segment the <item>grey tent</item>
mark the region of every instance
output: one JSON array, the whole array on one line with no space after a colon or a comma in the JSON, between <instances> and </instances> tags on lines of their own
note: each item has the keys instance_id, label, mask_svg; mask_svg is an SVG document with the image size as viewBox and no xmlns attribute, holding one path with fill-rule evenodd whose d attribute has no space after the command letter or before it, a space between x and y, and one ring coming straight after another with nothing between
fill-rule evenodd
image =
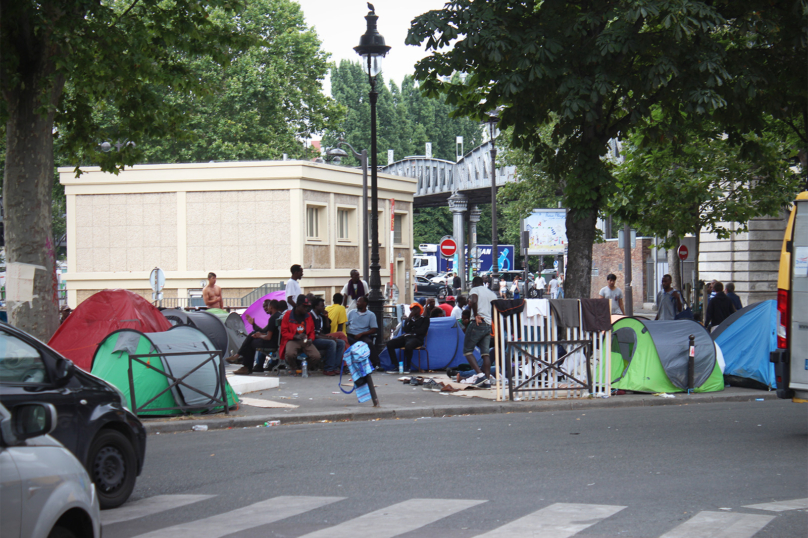
<instances>
[{"instance_id":1,"label":"grey tent","mask_svg":"<svg viewBox=\"0 0 808 538\"><path fill-rule=\"evenodd\" d=\"M229 312L219 309L208 309L206 312L215 316L224 324L228 338L228 347L226 355L231 356L237 353L247 335L242 318L236 312Z\"/></svg>"},{"instance_id":2,"label":"grey tent","mask_svg":"<svg viewBox=\"0 0 808 538\"><path fill-rule=\"evenodd\" d=\"M205 311L193 311L187 312L180 309L166 309L161 312L172 325L186 325L198 329L208 337L213 344L214 348L225 354L229 348L227 331L222 321L216 316Z\"/></svg>"}]
</instances>

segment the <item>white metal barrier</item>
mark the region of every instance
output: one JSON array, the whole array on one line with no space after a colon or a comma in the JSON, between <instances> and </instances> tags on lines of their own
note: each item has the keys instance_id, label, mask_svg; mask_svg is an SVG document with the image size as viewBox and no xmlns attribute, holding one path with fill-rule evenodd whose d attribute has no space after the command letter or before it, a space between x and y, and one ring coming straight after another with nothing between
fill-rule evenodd
<instances>
[{"instance_id":1,"label":"white metal barrier","mask_svg":"<svg viewBox=\"0 0 808 538\"><path fill-rule=\"evenodd\" d=\"M525 302L543 301L541 308L527 308L519 314L510 315L500 312L494 307L493 323L496 375L496 390L497 402L512 398L514 401L565 398L607 397L611 394L610 372L611 331L584 331L580 326L561 328L547 299L529 299ZM577 304L579 320L583 320L580 301L575 300ZM527 313L538 311L547 314L528 317Z\"/></svg>"}]
</instances>

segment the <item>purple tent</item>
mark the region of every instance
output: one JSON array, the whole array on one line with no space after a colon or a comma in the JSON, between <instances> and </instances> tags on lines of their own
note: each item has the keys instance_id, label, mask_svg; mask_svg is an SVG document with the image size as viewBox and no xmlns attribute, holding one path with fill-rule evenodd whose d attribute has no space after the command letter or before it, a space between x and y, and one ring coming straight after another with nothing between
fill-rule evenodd
<instances>
[{"instance_id":1,"label":"purple tent","mask_svg":"<svg viewBox=\"0 0 808 538\"><path fill-rule=\"evenodd\" d=\"M252 333L254 329L246 320L246 316L248 315L254 318L256 326L263 327L268 323L269 315L264 311L263 304L265 300L273 300L273 299L286 301L285 290L279 290L281 291L272 292L262 297L249 306L241 316L247 333L248 334Z\"/></svg>"}]
</instances>

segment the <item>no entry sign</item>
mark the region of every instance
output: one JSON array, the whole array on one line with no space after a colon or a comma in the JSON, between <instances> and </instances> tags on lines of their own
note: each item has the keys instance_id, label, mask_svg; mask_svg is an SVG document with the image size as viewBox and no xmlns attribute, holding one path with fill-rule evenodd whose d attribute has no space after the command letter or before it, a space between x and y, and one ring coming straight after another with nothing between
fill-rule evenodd
<instances>
[{"instance_id":1,"label":"no entry sign","mask_svg":"<svg viewBox=\"0 0 808 538\"><path fill-rule=\"evenodd\" d=\"M447 258L453 257L457 251L457 245L454 239L448 238L440 242L439 248L441 255Z\"/></svg>"},{"instance_id":2,"label":"no entry sign","mask_svg":"<svg viewBox=\"0 0 808 538\"><path fill-rule=\"evenodd\" d=\"M679 258L683 261L687 260L689 253L688 248L684 245L680 245L678 248L677 253Z\"/></svg>"}]
</instances>

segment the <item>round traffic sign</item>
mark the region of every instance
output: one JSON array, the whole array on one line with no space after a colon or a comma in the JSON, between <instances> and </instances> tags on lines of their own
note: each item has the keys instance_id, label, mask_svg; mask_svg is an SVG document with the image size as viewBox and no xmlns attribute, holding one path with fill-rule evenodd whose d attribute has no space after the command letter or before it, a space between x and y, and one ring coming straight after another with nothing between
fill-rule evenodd
<instances>
[{"instance_id":1,"label":"round traffic sign","mask_svg":"<svg viewBox=\"0 0 808 538\"><path fill-rule=\"evenodd\" d=\"M687 260L689 253L688 248L684 245L680 245L677 250L678 257L683 261Z\"/></svg>"},{"instance_id":2,"label":"round traffic sign","mask_svg":"<svg viewBox=\"0 0 808 538\"><path fill-rule=\"evenodd\" d=\"M457 245L453 238L445 238L440 243L439 248L441 255L448 258L454 256L457 251Z\"/></svg>"},{"instance_id":3,"label":"round traffic sign","mask_svg":"<svg viewBox=\"0 0 808 538\"><path fill-rule=\"evenodd\" d=\"M155 267L152 271L149 279L151 288L155 293L159 293L165 285L166 280L164 272L159 268Z\"/></svg>"}]
</instances>

